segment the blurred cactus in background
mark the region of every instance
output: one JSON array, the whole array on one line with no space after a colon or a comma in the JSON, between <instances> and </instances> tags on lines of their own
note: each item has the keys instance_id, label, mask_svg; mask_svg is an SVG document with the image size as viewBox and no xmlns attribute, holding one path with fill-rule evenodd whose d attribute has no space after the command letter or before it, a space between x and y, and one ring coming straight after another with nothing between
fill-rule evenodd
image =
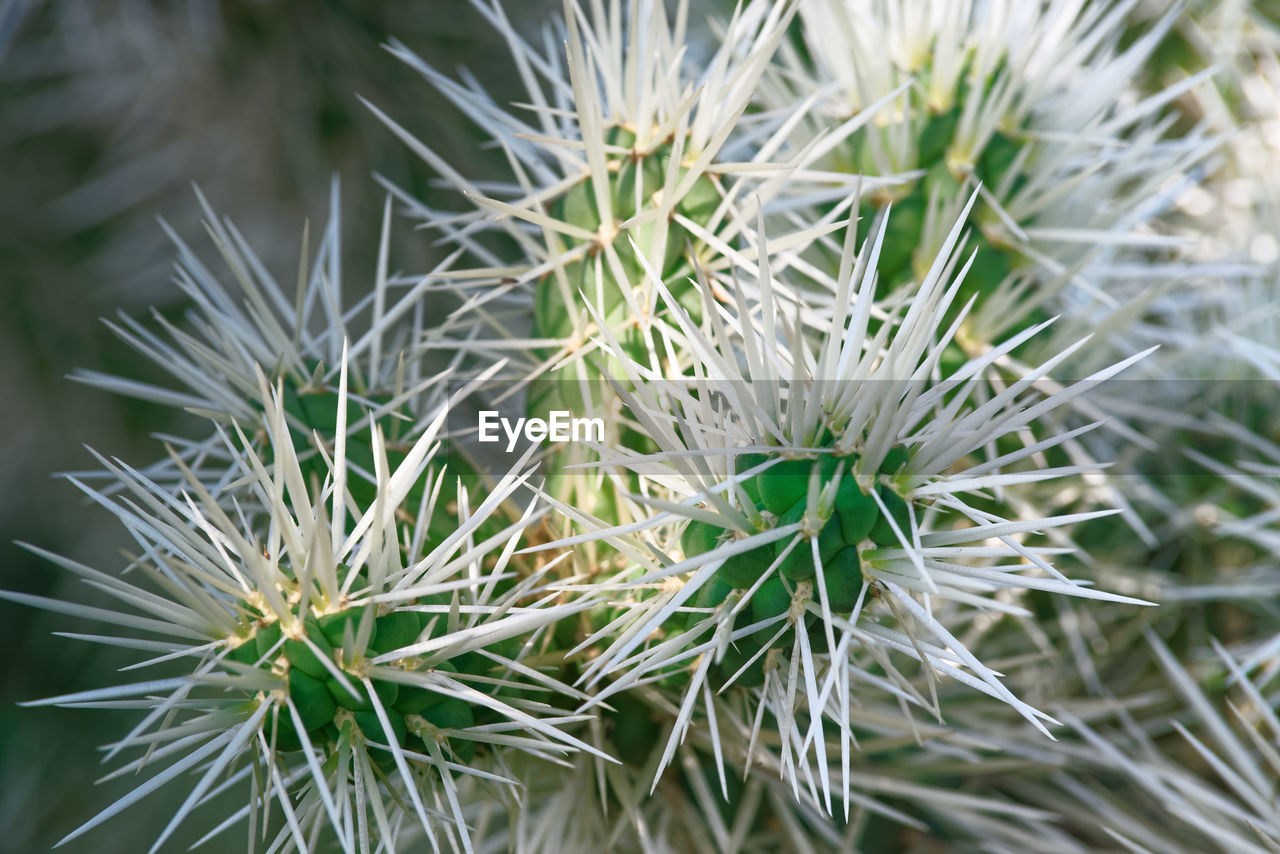
<instances>
[{"instance_id":1,"label":"blurred cactus in background","mask_svg":"<svg viewBox=\"0 0 1280 854\"><path fill-rule=\"evenodd\" d=\"M93 465L69 476L88 506L56 499L56 521L29 532L0 597L19 607L11 729L0 764L45 793L87 763L56 731L77 726L102 741L108 792L65 797L54 810L12 784L0 804L18 851L64 842L69 850L386 851L1280 851L1280 733L1274 689L1280 658L1277 399L1280 357L1274 97L1280 30L1263 6L1052 0L747 0L732 7L657 0L506 4L289 5L227 2L7 5L0 10L0 69L15 164L77 164L58 180L10 177L9 220L33 197L62 254L15 253L15 301L58 293L57 271L74 262L120 311L72 378L121 398L158 443L82 416ZM54 629L89 650L59 679L63 648L19 635ZM155 234L178 250L168 293L157 287ZM60 161L40 144L87 127L77 158ZM106 516L121 530L77 539L82 520ZM134 212L177 212L160 228L135 228ZM188 180L200 183L195 204L170 200ZM52 340L35 310L26 337Z\"/></svg>"}]
</instances>

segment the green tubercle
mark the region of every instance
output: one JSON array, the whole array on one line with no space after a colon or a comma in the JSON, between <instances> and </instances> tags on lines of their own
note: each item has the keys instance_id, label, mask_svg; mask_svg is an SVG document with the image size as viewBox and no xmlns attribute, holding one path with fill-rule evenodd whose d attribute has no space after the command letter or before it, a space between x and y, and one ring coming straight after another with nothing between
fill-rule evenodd
<instances>
[{"instance_id":1,"label":"green tubercle","mask_svg":"<svg viewBox=\"0 0 1280 854\"><path fill-rule=\"evenodd\" d=\"M596 267L599 262L605 282L603 307L606 322L622 324L630 319L624 292L644 282L645 270L630 243L631 239L647 256L658 238L656 218L628 225L619 235L599 238L610 240L619 258L622 278L606 261L598 244L589 245L578 259L564 265L571 300L597 299ZM615 225L621 225L657 209L675 151L670 140L642 151L635 148L636 136L627 129L612 128L605 138L610 145L631 149L625 154L612 154L608 162L610 215ZM700 323L702 308L701 294L679 274L692 272L686 249L701 242L673 217L667 221L664 251L655 266L679 303ZM556 338L570 334L574 318L582 314L578 305L565 305L566 296L556 276L549 275L540 280L535 296L535 324L539 337ZM599 233L603 221L591 178L576 183L547 206L549 216L592 233ZM696 179L687 192L675 203L673 212L707 228L722 198L710 177ZM686 168L676 166L676 187L684 179ZM565 238L569 250L574 248L572 238Z\"/></svg>"},{"instance_id":2,"label":"green tubercle","mask_svg":"<svg viewBox=\"0 0 1280 854\"><path fill-rule=\"evenodd\" d=\"M787 614L797 594L818 603L823 593L833 614L848 614L856 606L864 585L861 549L900 545L889 523L890 517L908 537L911 529L907 502L894 488L911 462L907 447L894 446L875 469L875 497L862 489L868 474L859 482L857 455L840 458L827 454L787 459L742 482L740 494L754 499L762 526L760 530L732 533L725 527L695 519L687 525L680 540L686 558L728 548L735 538L755 535L777 527L800 526L796 533L745 553L727 557L690 603L691 608L710 609L724 601L736 589L751 597L745 610L737 616L734 629ZM722 683L734 674L778 630L774 627L732 643L713 672ZM826 650L826 637L820 621L811 612L803 621L814 651ZM767 462L766 454L743 455L736 460L735 471L741 473ZM763 655L738 682L747 685L763 678ZM706 618L705 611L689 612L677 624L682 632ZM808 504L809 487L815 480L820 503L811 515ZM781 649L789 649L795 637L788 629L774 644ZM815 541L821 566L821 592L813 554ZM777 570L759 582L774 562ZM886 506L889 516L880 511L876 497Z\"/></svg>"}]
</instances>

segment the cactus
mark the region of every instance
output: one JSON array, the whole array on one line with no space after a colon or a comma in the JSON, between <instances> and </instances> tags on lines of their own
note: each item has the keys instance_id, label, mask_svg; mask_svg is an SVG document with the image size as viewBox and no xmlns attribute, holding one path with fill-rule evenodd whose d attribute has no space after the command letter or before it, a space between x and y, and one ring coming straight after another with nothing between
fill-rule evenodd
<instances>
[{"instance_id":1,"label":"cactus","mask_svg":"<svg viewBox=\"0 0 1280 854\"><path fill-rule=\"evenodd\" d=\"M1182 10L1137 23L1128 4L746 2L707 34L691 35L689 4L566 2L544 50L525 40L494 0L473 2L509 47L526 99L510 110L394 41L389 50L481 127L510 168L502 180L464 174L370 99L371 112L459 196L450 212L390 187L374 271L354 276L344 263L337 183L315 257L304 233L298 271L280 285L239 232L200 201L227 275L219 278L178 235L178 282L194 304L186 322L122 320L115 331L177 380L174 387L85 372L79 380L200 415L209 425L143 469L98 456L100 470L75 482L139 542L124 574L37 552L115 598L110 610L7 592L11 600L108 622L117 636L93 636L155 655L138 666L181 666L175 675L49 698L36 704L135 710L141 721L108 751L126 773L156 771L66 837L79 838L178 779L190 782L184 801L153 835L157 851L219 790L240 785L245 806L210 831L244 825L248 850L669 851L993 849L1084 852L1117 840L1131 850L1198 850L1161 827L1164 812L1246 851L1245 826L1274 846L1271 748L1257 762L1212 709L1230 676L1251 705L1235 723L1276 730L1264 690L1276 648L1273 608L1212 611L1255 648L1244 653L1217 645L1213 697L1204 697L1168 645L1202 643L1185 607L1157 604L1194 566L1153 554L1143 576L1127 565L1141 549L1237 546L1268 560L1275 518L1268 462L1226 460L1234 440L1275 462L1259 404L1244 424L1188 412L1177 428L1215 430L1211 453L1177 449L1232 497L1199 540L1169 510L1194 490L1181 480L1153 499L1150 478L1103 484L1101 457L1151 445L1152 414L1114 387L1119 378L1171 376L1168 352L1195 338L1169 319L1183 306L1218 309L1182 280L1210 269L1181 256L1160 188L1200 167L1216 140L1170 121L1169 104L1204 82L1198 71L1155 92L1143 72ZM439 265L415 275L391 273L393 201L449 250ZM1216 744L1171 723L1226 784L1217 795L1159 751L1177 755L1157 704L1177 696ZM478 398L541 427L491 448L476 421ZM1267 374L1276 350L1262 319L1250 338L1213 352ZM599 436L552 436L553 414L598 418ZM1113 804L1117 780L1149 799L1136 819ZM1257 579L1233 579L1224 598L1241 608Z\"/></svg>"}]
</instances>

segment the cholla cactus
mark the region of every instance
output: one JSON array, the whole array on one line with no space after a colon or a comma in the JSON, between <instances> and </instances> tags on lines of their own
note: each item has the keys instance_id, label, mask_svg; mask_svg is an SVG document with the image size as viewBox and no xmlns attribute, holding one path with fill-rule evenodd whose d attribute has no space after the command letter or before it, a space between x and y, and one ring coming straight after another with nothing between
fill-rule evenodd
<instances>
[{"instance_id":1,"label":"cholla cactus","mask_svg":"<svg viewBox=\"0 0 1280 854\"><path fill-rule=\"evenodd\" d=\"M1020 701L953 635L939 615L943 603L981 605L975 593L1024 587L1131 602L1057 578L1031 580L1012 568L1047 567L1048 550L1020 543L1018 535L1108 514L1025 519L1007 519L967 497L986 489L1081 474L1080 467L1018 472L1016 463L1071 438L1068 434L979 463L973 457L1125 367L1124 363L1046 399L1021 393L1070 354L1040 366L1001 396L980 403L968 401L980 372L1031 334L1003 343L940 381L931 381L951 333L943 322L969 270L967 264L947 285L957 224L905 317L888 316L874 336L868 330L873 293L881 233L855 259L849 246L838 283L840 311L812 352L798 336L787 349L783 306L766 267L762 269L762 305L701 333L686 313L664 349L689 354L687 383L672 386L636 364L629 367L639 386L625 401L658 453L616 460L683 501L649 520L659 530L686 515L674 563L641 559L637 589L666 580L662 594L635 602L624 630L590 667L587 675L621 674L602 698L688 661L683 709L658 771L670 760L714 665L718 693L737 683L761 688L753 703L762 715L767 707L785 734L803 708L812 716L808 731L793 733L806 746L821 735L825 717L839 720L855 684L870 679L871 667L897 650L1009 703L1038 726L1041 715ZM929 708L895 669L883 683L898 695ZM783 738L783 774L796 767L789 739ZM667 639L650 649L643 641L660 628ZM642 540L626 550L642 555Z\"/></svg>"},{"instance_id":2,"label":"cholla cactus","mask_svg":"<svg viewBox=\"0 0 1280 854\"><path fill-rule=\"evenodd\" d=\"M464 73L453 79L396 42L390 50L454 102L507 157L502 181L465 175L375 106L374 114L461 197L455 210L434 209L397 186L388 191L450 250L445 262L420 274L392 273L388 199L375 272L357 296L341 256L337 189L315 261L304 238L298 275L277 280L231 224L204 210L229 280L220 279L179 239L178 284L195 305L185 323L121 321L119 334L177 378L177 390L89 372L81 379L205 417L205 434L171 440L168 459L141 469L98 457L102 471L76 481L139 541L125 577L40 552L119 600L112 611L10 593L8 598L112 624L115 634L80 636L153 654L136 666L187 666L179 675L50 698L39 703L140 710L142 720L107 752L142 751L116 774L163 768L70 836L83 834L181 776L194 779L184 804L156 829L156 851L216 791L239 787L245 804L207 837L243 823L250 850L662 851L901 850L945 838L958 850L1084 851L1097 838L1079 804L1096 807L1118 845L1176 847L1152 811L1136 819L1108 802L1116 774L1196 811L1230 802L1193 774L1152 758L1167 727L1150 710L1156 661L1227 755L1219 761L1189 728L1185 736L1238 799L1221 821L1188 811L1183 820L1239 841L1250 822L1271 843L1265 771L1226 732L1150 627L1180 608L1150 608L1170 562L1132 568L1120 508L1154 551L1161 528L1147 529L1093 458L1144 437L1107 420L1131 421L1136 408L1094 392L1124 373L1167 369L1151 344L1198 340L1230 303L1177 286L1226 269L1176 256L1164 212L1217 140L1167 120L1169 105L1204 80L1199 68L1151 93L1143 69L1180 10L1147 27L1129 19L1130 4L746 2L704 36L691 36L689 4L573 2L535 49L494 1L474 2L508 45L528 102L503 109ZM1267 684L1280 635L1271 608L1258 608L1222 659L1235 678ZM475 394L514 404L529 442L489 454ZM1273 499L1268 473L1177 448L1225 486ZM1247 345L1215 333L1219 354L1275 372L1273 333L1261 317ZM1212 530L1274 552L1270 511ZM1107 736L1087 712L1102 702L1139 721ZM1261 689L1246 681L1244 722L1276 723ZM552 435L557 412L599 420L590 437ZM1146 631L1157 657L1131 663L1117 645ZM1188 491L1181 481L1142 506L1166 512ZM1187 304L1200 311L1195 333L1168 320ZM1189 657L1202 651L1180 624L1168 632ZM1009 767L1035 785L993 783Z\"/></svg>"},{"instance_id":3,"label":"cholla cactus","mask_svg":"<svg viewBox=\"0 0 1280 854\"><path fill-rule=\"evenodd\" d=\"M873 2L821 1L804 5L801 15L804 55L792 54L765 97L773 107L810 93L827 93L808 126L817 130L886 96L893 98L863 133L849 134L842 128L819 142L828 170L901 177L896 185L866 197L864 216L894 201L901 222L886 242L883 273L886 289L922 278L969 194L976 188L983 199L974 214L984 245L967 290L986 296L974 313L974 337L960 342L973 348L1074 304L1076 311L1114 309L1125 301L1109 291L1118 249L1150 249L1173 244L1150 227L1168 182L1207 154L1215 142L1196 132L1172 136L1165 134L1167 105L1203 79L1192 75L1144 99L1134 100L1134 77L1176 17L1173 10L1122 50L1118 44L1127 24L1122 4Z\"/></svg>"},{"instance_id":4,"label":"cholla cactus","mask_svg":"<svg viewBox=\"0 0 1280 854\"><path fill-rule=\"evenodd\" d=\"M105 588L124 608L100 615L122 630L161 635L164 641L128 637L126 644L158 654L138 667L182 657L199 662L187 677L131 683L42 701L56 704L136 708L140 697L149 713L129 735L112 746L109 758L134 748L146 752L118 773L139 772L181 748L168 766L69 836L79 836L192 768L204 767L190 795L155 841L156 851L224 774L234 780L257 774L248 805L251 845L265 805L274 799L290 819L274 844L289 840L301 850L326 821L345 849L367 848L371 836L391 845L415 821L417 832L458 840L467 834L453 776L471 774L500 785L503 776L481 769L478 757L498 746L554 757L568 748L595 751L560 727L579 719L546 705L539 694L573 696L573 689L521 662L538 651L549 628L582 605L555 604L547 566L516 572L511 557L535 511L482 537L493 515L529 475L510 474L472 512L445 509L438 500L446 471L437 461L442 410L398 466L390 468L381 428L373 433L377 500L347 525L346 438L338 429L337 451L320 494L307 485L288 425L282 385L262 397L268 431L266 461L242 432L235 452L243 501L257 502L269 521L259 528L226 511L179 459L190 493L170 494L128 466L102 461L130 498L113 501L90 489L131 530L144 552L130 567L145 580L135 584L51 555L60 565ZM434 537L432 519L446 511L455 521L446 537ZM402 544L400 515L408 505L419 509L407 525L413 538ZM344 361L337 423L345 420L347 375Z\"/></svg>"}]
</instances>

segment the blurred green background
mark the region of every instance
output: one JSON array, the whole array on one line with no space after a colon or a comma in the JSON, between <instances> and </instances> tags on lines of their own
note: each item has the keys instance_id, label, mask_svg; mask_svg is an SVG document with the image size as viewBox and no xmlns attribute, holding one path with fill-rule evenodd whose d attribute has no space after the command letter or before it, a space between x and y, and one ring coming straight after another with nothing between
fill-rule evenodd
<instances>
[{"instance_id":1,"label":"blurred green background","mask_svg":"<svg viewBox=\"0 0 1280 854\"><path fill-rule=\"evenodd\" d=\"M330 174L341 177L345 280L353 293L370 282L383 195L371 176L374 170L425 199L448 207L449 194L430 185L431 176L357 100L363 94L466 172L483 175L496 152L479 147L480 135L423 81L380 47L395 36L445 74L465 65L500 102L519 98L503 42L465 0L290 1L286 0L45 0L0 0L0 467L0 588L93 604L102 600L95 590L13 544L20 539L105 570L118 571L131 542L110 516L52 473L92 467L85 445L143 466L163 453L152 433L183 431L182 414L130 401L67 380L72 369L85 368L163 382L163 375L116 339L98 319L121 310L138 317L151 305L173 318L184 309L169 278L173 252L155 220L162 216L205 257L209 255L191 182L199 185L217 211L232 218L276 276L293 280L304 219L311 218L313 241L326 221ZM18 708L18 701L166 675L161 668L124 675L114 672L138 655L53 636L52 631L100 632L86 620L0 603L0 809L0 852L42 852L138 783L138 779L93 783L118 763L101 766L99 746L125 734L138 718L132 713ZM186 789L179 785L144 802L61 850L105 853L146 851ZM392 268L419 271L441 254L428 237L401 224L393 235ZM181 851L244 801L240 792L202 810L164 850ZM507 4L512 21L535 39L558 1L524 0ZM244 851L244 830L238 826L201 850Z\"/></svg>"}]
</instances>

